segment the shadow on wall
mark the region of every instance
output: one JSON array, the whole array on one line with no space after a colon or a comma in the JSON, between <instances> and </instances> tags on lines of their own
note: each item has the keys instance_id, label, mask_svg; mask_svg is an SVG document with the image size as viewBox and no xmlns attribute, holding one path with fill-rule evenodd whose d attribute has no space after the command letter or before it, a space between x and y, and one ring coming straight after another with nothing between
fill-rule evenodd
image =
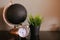
<instances>
[{"instance_id":1,"label":"shadow on wall","mask_svg":"<svg viewBox=\"0 0 60 40\"><path fill-rule=\"evenodd\" d=\"M7 25L6 24L3 19L3 11L4 7L0 8L0 30L9 30L9 26Z\"/></svg>"}]
</instances>

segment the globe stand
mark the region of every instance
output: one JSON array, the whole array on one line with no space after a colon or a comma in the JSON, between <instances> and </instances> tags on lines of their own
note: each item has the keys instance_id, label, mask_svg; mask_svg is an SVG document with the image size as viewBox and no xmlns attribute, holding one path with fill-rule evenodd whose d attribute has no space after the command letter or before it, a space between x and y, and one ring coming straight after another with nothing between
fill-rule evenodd
<instances>
[{"instance_id":1,"label":"globe stand","mask_svg":"<svg viewBox=\"0 0 60 40\"><path fill-rule=\"evenodd\" d=\"M18 32L20 28L23 28L27 30L27 33L30 33L28 32L29 30L29 29L21 26L23 25L19 23L21 23L25 21L27 16L27 12L24 6L20 4L15 4L17 3L13 4L15 3L12 4L12 0L10 0L10 4L4 8L3 13L3 18L6 24L10 26L10 27L14 27L13 26L15 27L11 29L10 32L12 34L14 34L19 37L16 38L22 40L26 40L26 38L24 37L20 37L17 32L17 30ZM24 32L24 31L23 30L23 32Z\"/></svg>"}]
</instances>

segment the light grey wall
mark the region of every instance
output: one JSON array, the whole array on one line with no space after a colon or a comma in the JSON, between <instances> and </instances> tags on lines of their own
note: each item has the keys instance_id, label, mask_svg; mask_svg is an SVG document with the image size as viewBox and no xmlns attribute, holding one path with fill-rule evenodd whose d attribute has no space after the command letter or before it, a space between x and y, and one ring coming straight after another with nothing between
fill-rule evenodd
<instances>
[{"instance_id":1,"label":"light grey wall","mask_svg":"<svg viewBox=\"0 0 60 40\"><path fill-rule=\"evenodd\" d=\"M29 14L36 15L38 14L41 15L44 19L41 26L41 29L40 29L41 31L51 31L51 28L53 27L52 25L54 24L56 25L59 26L59 19L60 17L59 17L60 15L59 15L59 0L13 0L13 3L18 3L24 5L27 10L29 16ZM4 10L2 8L8 4L9 4L9 0L0 0L0 16L1 18L0 19L1 21L0 21L0 29L5 29L5 30L9 28L9 26L6 25L3 20L3 18L2 18L2 11ZM26 23L27 24L26 22L24 24ZM6 29L5 29L6 28Z\"/></svg>"}]
</instances>

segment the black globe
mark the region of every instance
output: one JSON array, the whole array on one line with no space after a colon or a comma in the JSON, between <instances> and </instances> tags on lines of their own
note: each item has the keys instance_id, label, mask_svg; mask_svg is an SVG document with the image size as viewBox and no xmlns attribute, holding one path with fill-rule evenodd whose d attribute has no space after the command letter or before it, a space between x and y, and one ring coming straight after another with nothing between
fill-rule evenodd
<instances>
[{"instance_id":1,"label":"black globe","mask_svg":"<svg viewBox=\"0 0 60 40\"><path fill-rule=\"evenodd\" d=\"M5 17L8 22L14 24L19 24L25 21L25 20L27 16L27 12L24 6L23 6L19 4L13 4L7 8L5 12Z\"/></svg>"}]
</instances>

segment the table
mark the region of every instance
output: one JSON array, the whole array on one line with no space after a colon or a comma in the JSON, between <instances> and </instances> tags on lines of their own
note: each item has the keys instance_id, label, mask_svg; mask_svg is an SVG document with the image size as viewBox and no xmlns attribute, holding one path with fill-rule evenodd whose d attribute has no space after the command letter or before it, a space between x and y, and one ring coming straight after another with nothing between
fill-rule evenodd
<instances>
[{"instance_id":1,"label":"table","mask_svg":"<svg viewBox=\"0 0 60 40\"><path fill-rule=\"evenodd\" d=\"M40 40L60 40L60 32L53 32L41 31L39 34L39 36ZM21 40L19 39L20 37L9 33L8 31L0 31L0 40Z\"/></svg>"}]
</instances>

